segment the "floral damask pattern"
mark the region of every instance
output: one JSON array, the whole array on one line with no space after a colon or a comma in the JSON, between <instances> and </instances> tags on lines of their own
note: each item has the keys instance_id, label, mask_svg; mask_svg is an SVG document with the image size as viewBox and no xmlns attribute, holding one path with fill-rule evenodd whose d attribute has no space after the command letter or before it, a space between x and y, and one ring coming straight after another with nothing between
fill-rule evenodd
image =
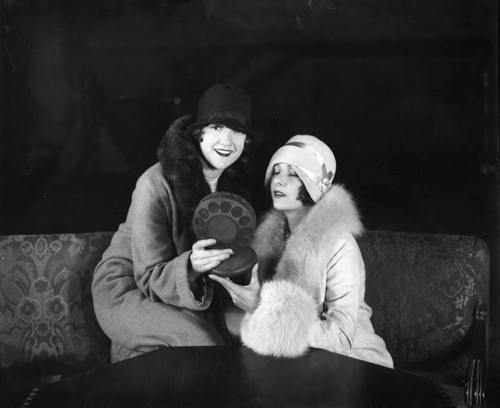
<instances>
[{"instance_id":1,"label":"floral damask pattern","mask_svg":"<svg viewBox=\"0 0 500 408\"><path fill-rule=\"evenodd\" d=\"M94 314L90 286L94 268L109 244L112 234L108 232L77 234L31 235L3 236L0 240L0 367L6 367L16 364L31 363L41 361L72 361L76 363L91 359L98 361L105 361L109 354L109 341L99 327Z\"/></svg>"},{"instance_id":2,"label":"floral damask pattern","mask_svg":"<svg viewBox=\"0 0 500 408\"><path fill-rule=\"evenodd\" d=\"M397 368L423 367L440 356L441 366L431 368L436 371L465 373L474 309L481 302L487 304L489 279L489 256L487 246L478 237L381 231L367 231L359 241L366 267L366 300L373 310L372 319L376 332L383 337L394 359ZM103 361L109 356L109 341L99 327L94 313L90 288L93 270L110 241L113 233L105 232L80 234L0 236L0 367L7 367L14 364L49 360L80 361L91 359Z\"/></svg>"},{"instance_id":3,"label":"floral damask pattern","mask_svg":"<svg viewBox=\"0 0 500 408\"><path fill-rule=\"evenodd\" d=\"M489 254L486 244L478 238L469 236L378 231L368 231L359 241L366 268L366 300L373 310L372 322L377 333L383 337L397 367L402 368L421 367L443 372L465 373L467 366L467 351L470 346L470 330L475 309L479 303L488 304L489 270ZM441 360L439 366L429 367L431 361Z\"/></svg>"}]
</instances>

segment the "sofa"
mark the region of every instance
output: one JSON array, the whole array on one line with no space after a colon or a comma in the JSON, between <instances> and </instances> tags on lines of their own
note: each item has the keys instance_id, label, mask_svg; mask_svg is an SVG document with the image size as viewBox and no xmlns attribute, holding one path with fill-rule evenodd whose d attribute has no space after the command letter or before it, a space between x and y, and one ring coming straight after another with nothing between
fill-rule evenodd
<instances>
[{"instance_id":1,"label":"sofa","mask_svg":"<svg viewBox=\"0 0 500 408\"><path fill-rule=\"evenodd\" d=\"M484 378L487 368L489 261L488 247L479 238L470 236L386 231L367 231L358 241L366 266L366 300L373 310L372 320L376 332L383 337L398 369L425 376L440 385L453 405L481 406L484 401ZM100 328L94 313L91 291L93 269L110 242L113 232L103 232L0 236L0 390L0 406L19 406L33 386L110 363L110 342Z\"/></svg>"}]
</instances>

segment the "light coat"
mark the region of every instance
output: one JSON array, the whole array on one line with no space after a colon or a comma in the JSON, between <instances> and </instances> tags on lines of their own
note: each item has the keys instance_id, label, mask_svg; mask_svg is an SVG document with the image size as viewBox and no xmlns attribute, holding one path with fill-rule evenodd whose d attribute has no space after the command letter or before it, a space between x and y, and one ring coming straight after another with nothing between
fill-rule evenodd
<instances>
[{"instance_id":1,"label":"light coat","mask_svg":"<svg viewBox=\"0 0 500 408\"><path fill-rule=\"evenodd\" d=\"M256 251L259 262L259 279L263 281L259 306L254 313L245 315L241 328L242 342L260 354L288 357L300 356L310 347L323 349L393 368L392 359L386 348L384 341L375 333L370 320L371 309L364 300L365 288L365 272L363 260L355 237L362 233L363 228L355 205L349 193L341 185L333 185L327 193L312 207L287 240L285 239L286 219L284 213L273 209L267 213L257 229L252 246Z\"/></svg>"},{"instance_id":2,"label":"light coat","mask_svg":"<svg viewBox=\"0 0 500 408\"><path fill-rule=\"evenodd\" d=\"M191 227L192 215L197 204L210 190L203 174L196 143L186 139L184 129L193 119L187 116L175 120L163 138L159 148L159 162L145 171L137 181L126 219L118 228L94 273L92 288L95 313L103 330L112 341L112 361L117 361L164 346L203 346L228 344L230 339L222 323L223 318L218 293L213 281L202 275L194 284L189 282L191 248L196 239ZM251 173L243 155L219 177L218 188L241 195L249 200Z\"/></svg>"},{"instance_id":3,"label":"light coat","mask_svg":"<svg viewBox=\"0 0 500 408\"><path fill-rule=\"evenodd\" d=\"M163 177L161 167L158 163L149 169L138 179L126 221L120 225L102 259L95 269L92 287L95 313L102 329L112 341L112 358L114 362L164 346L227 345L227 340L212 323L214 319L209 308L214 296L213 284L205 279L200 280L199 296L194 296L188 277L190 249L192 244L186 231L179 227L178 213L169 182Z\"/></svg>"}]
</instances>

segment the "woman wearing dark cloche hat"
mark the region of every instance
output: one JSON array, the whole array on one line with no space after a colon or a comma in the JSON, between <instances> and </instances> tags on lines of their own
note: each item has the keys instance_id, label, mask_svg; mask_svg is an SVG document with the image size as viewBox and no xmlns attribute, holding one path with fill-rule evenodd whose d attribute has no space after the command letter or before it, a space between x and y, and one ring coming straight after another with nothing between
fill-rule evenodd
<instances>
[{"instance_id":1,"label":"woman wearing dark cloche hat","mask_svg":"<svg viewBox=\"0 0 500 408\"><path fill-rule=\"evenodd\" d=\"M157 154L158 162L143 173L137 181L126 220L120 225L102 259L95 269L92 287L95 310L100 325L112 342L112 361L116 362L164 346L227 345L230 339L217 311L215 297L214 284L205 274L231 255L231 249L205 249L213 244L212 240L196 240L191 225L193 213L198 203L204 196L217 191L228 191L243 197L252 203L253 168L249 154L260 142L259 136L251 130L251 99L241 88L230 84L218 84L206 90L199 100L196 117L183 116L173 122L162 139Z\"/></svg>"}]
</instances>

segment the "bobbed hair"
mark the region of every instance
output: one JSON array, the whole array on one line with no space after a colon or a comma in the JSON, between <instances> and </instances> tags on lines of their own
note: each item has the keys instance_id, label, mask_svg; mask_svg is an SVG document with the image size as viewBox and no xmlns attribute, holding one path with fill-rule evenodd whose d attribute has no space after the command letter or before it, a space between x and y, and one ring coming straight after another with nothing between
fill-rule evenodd
<instances>
[{"instance_id":1,"label":"bobbed hair","mask_svg":"<svg viewBox=\"0 0 500 408\"><path fill-rule=\"evenodd\" d=\"M302 202L303 206L313 206L315 203L308 192L304 184L302 183L299 189L297 199Z\"/></svg>"},{"instance_id":2,"label":"bobbed hair","mask_svg":"<svg viewBox=\"0 0 500 408\"><path fill-rule=\"evenodd\" d=\"M201 143L205 127L201 128L198 128L192 131L191 135L188 137L190 137L199 143ZM244 152L247 151L253 151L256 146L255 145L256 143L254 138L248 135L245 139ZM205 126L209 126L211 124L209 124ZM237 130L235 130L239 132L241 131ZM224 126L226 125L221 125Z\"/></svg>"}]
</instances>

